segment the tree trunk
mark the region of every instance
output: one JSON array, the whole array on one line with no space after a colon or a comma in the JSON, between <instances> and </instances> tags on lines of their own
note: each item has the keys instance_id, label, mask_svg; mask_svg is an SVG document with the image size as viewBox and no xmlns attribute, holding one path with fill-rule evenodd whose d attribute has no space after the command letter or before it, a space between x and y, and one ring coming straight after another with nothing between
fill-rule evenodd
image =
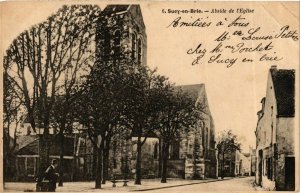
<instances>
[{"instance_id":1,"label":"tree trunk","mask_svg":"<svg viewBox=\"0 0 300 193\"><path fill-rule=\"evenodd\" d=\"M142 154L141 150L142 146L141 141L141 137L140 133L139 133L137 145L137 153L136 168L136 173L135 184L137 185L141 185L141 160L142 162L141 158L141 154Z\"/></svg>"},{"instance_id":2,"label":"tree trunk","mask_svg":"<svg viewBox=\"0 0 300 193\"><path fill-rule=\"evenodd\" d=\"M162 140L160 138L159 140L159 157L158 162L159 160L159 164L158 168L159 166L158 171L158 177L161 178L162 177L161 173L162 175L162 159L163 161L162 156L162 145L161 144Z\"/></svg>"},{"instance_id":3,"label":"tree trunk","mask_svg":"<svg viewBox=\"0 0 300 193\"><path fill-rule=\"evenodd\" d=\"M103 136L101 142L99 149L98 147L97 151L98 149L97 154L97 169L95 183L95 189L101 189L102 174L103 170L102 171L103 163L103 150L104 142L103 138L104 140Z\"/></svg>"},{"instance_id":4,"label":"tree trunk","mask_svg":"<svg viewBox=\"0 0 300 193\"><path fill-rule=\"evenodd\" d=\"M64 172L63 173L64 164L63 166L64 160L63 162L64 156L64 135L63 133L65 125L64 127L64 124L61 128L59 135L60 135L60 164L59 177L59 181L58 186L63 186L63 174Z\"/></svg>"},{"instance_id":5,"label":"tree trunk","mask_svg":"<svg viewBox=\"0 0 300 193\"><path fill-rule=\"evenodd\" d=\"M223 180L224 176L224 166L225 160L224 159L225 155L224 157L224 152L222 152L222 157L221 170L221 177Z\"/></svg>"},{"instance_id":6,"label":"tree trunk","mask_svg":"<svg viewBox=\"0 0 300 193\"><path fill-rule=\"evenodd\" d=\"M4 162L5 160L4 169L4 182L8 176L9 172L7 169L8 169L9 162L10 142L10 122L8 119L7 133L6 133L4 128L3 132L4 146L4 150L3 154L5 159Z\"/></svg>"},{"instance_id":7,"label":"tree trunk","mask_svg":"<svg viewBox=\"0 0 300 193\"><path fill-rule=\"evenodd\" d=\"M95 180L96 178L97 164L97 156L98 158L97 153L98 155L97 147L95 144L93 147L93 157L92 170L93 168L92 173L92 179Z\"/></svg>"},{"instance_id":8,"label":"tree trunk","mask_svg":"<svg viewBox=\"0 0 300 193\"><path fill-rule=\"evenodd\" d=\"M48 134L47 132L42 135L39 136L39 147L40 163L38 173L38 178L40 181L44 177L44 173L50 163L49 158L49 150L50 144L49 146L50 139L49 132Z\"/></svg>"},{"instance_id":9,"label":"tree trunk","mask_svg":"<svg viewBox=\"0 0 300 193\"><path fill-rule=\"evenodd\" d=\"M161 183L167 183L167 165L169 153L169 144L164 142L163 145L163 153L162 151L163 155L162 170L162 172Z\"/></svg>"},{"instance_id":10,"label":"tree trunk","mask_svg":"<svg viewBox=\"0 0 300 193\"><path fill-rule=\"evenodd\" d=\"M109 178L108 174L109 162L109 151L110 143L110 139L106 139L106 142L103 154L103 175L102 184L105 184L107 179Z\"/></svg>"}]
</instances>

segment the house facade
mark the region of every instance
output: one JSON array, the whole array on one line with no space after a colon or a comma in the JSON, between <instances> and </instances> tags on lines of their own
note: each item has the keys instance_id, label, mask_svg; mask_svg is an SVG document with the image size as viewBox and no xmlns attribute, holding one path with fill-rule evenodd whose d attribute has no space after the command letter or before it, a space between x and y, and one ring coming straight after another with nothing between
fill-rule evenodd
<instances>
[{"instance_id":1,"label":"house facade","mask_svg":"<svg viewBox=\"0 0 300 193\"><path fill-rule=\"evenodd\" d=\"M250 153L242 153L238 151L236 151L235 160L235 176L250 176L251 168Z\"/></svg>"},{"instance_id":2,"label":"house facade","mask_svg":"<svg viewBox=\"0 0 300 193\"><path fill-rule=\"evenodd\" d=\"M63 163L64 173L63 177L64 181L76 181L89 180L93 178L92 162L93 156L92 145L86 134L82 133L78 133L65 136L63 149L64 149ZM33 135L25 135L17 136L17 142L19 146L15 153L16 157L15 163L16 172L11 180L22 181L34 181L38 173L39 163L39 150L40 144L42 139L38 133ZM61 164L60 155L61 148L60 143L60 136L51 134L50 154L49 156L50 160L57 159Z\"/></svg>"},{"instance_id":3,"label":"house facade","mask_svg":"<svg viewBox=\"0 0 300 193\"><path fill-rule=\"evenodd\" d=\"M257 160L256 165L256 183L271 190L294 190L295 186L295 153L294 140L295 98L294 100L295 92L295 70L278 69L273 65L269 71L267 83L266 96L261 100L262 108L258 113L258 120L255 135L256 133L256 156Z\"/></svg>"}]
</instances>

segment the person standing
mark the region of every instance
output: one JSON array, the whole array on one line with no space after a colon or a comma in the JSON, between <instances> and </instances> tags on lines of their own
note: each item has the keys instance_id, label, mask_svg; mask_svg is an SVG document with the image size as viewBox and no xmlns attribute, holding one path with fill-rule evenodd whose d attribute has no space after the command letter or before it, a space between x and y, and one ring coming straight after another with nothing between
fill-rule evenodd
<instances>
[{"instance_id":1,"label":"person standing","mask_svg":"<svg viewBox=\"0 0 300 193\"><path fill-rule=\"evenodd\" d=\"M44 176L44 179L49 181L48 191L53 192L55 192L56 188L56 184L58 179L59 174L57 172L56 174L56 169L58 165L57 160L55 159L53 159L50 166L46 169Z\"/></svg>"}]
</instances>

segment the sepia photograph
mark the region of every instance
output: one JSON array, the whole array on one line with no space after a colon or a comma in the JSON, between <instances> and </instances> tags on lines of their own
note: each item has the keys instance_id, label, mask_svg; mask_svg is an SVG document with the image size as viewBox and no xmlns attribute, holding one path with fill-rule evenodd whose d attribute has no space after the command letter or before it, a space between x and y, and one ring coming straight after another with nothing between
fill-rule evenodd
<instances>
[{"instance_id":1,"label":"sepia photograph","mask_svg":"<svg viewBox=\"0 0 300 193\"><path fill-rule=\"evenodd\" d=\"M299 191L299 37L299 2L253 2L131 1L41 1L0 1L0 29L2 72L2 131L0 178L2 182L0 188L3 192L189 192L206 192Z\"/></svg>"}]
</instances>

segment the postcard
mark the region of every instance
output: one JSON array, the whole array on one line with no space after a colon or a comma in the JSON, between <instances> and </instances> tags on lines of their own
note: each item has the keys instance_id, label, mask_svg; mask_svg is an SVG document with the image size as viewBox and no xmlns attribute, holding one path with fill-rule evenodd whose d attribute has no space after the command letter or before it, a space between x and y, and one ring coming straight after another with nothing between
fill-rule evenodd
<instances>
[{"instance_id":1,"label":"postcard","mask_svg":"<svg viewBox=\"0 0 300 193\"><path fill-rule=\"evenodd\" d=\"M2 72L2 141L0 179L3 192L87 192L91 191L110 192L206 192L299 191L299 2L241 2L219 1L62 1L8 1L0 3L0 32Z\"/></svg>"}]
</instances>

